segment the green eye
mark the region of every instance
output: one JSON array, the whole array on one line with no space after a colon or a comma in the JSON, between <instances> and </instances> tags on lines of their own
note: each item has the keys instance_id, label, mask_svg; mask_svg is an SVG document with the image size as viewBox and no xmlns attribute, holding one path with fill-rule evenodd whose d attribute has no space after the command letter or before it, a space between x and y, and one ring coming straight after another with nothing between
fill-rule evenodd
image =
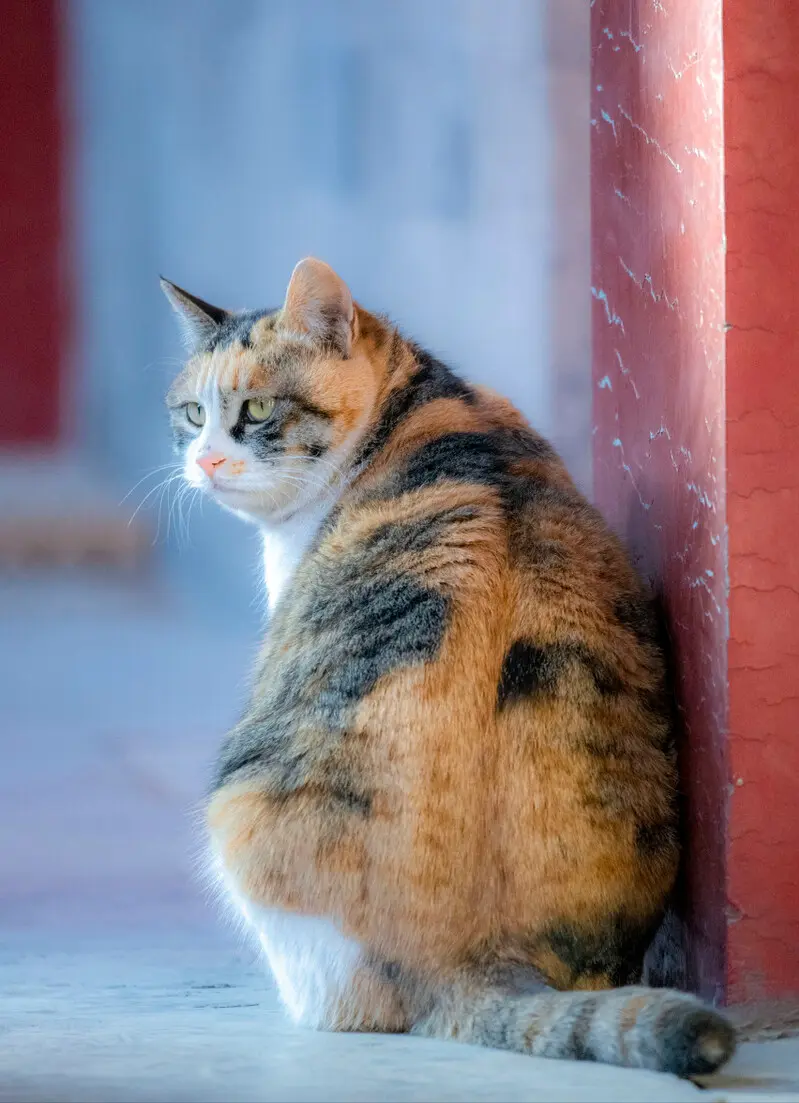
<instances>
[{"instance_id":1,"label":"green eye","mask_svg":"<svg viewBox=\"0 0 799 1103\"><path fill-rule=\"evenodd\" d=\"M205 423L206 417L204 408L196 402L191 402L186 405L186 415L189 422L196 427L202 427Z\"/></svg>"},{"instance_id":2,"label":"green eye","mask_svg":"<svg viewBox=\"0 0 799 1103\"><path fill-rule=\"evenodd\" d=\"M251 399L246 401L245 408L247 418L250 422L259 423L268 419L271 415L275 406L275 401L272 397L262 399Z\"/></svg>"}]
</instances>

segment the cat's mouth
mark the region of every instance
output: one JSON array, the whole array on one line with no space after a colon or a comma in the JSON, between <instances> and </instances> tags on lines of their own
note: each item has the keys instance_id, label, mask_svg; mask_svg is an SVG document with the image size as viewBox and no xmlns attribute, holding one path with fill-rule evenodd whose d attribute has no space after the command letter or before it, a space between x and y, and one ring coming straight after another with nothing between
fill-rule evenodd
<instances>
[{"instance_id":1,"label":"cat's mouth","mask_svg":"<svg viewBox=\"0 0 799 1103\"><path fill-rule=\"evenodd\" d=\"M213 482L208 484L207 489L210 494L216 496L230 496L239 498L256 496L263 492L255 488L237 486L226 483Z\"/></svg>"},{"instance_id":2,"label":"cat's mouth","mask_svg":"<svg viewBox=\"0 0 799 1103\"><path fill-rule=\"evenodd\" d=\"M220 482L208 483L206 491L211 497L216 499L220 505L243 510L256 510L260 515L264 510L268 512L277 505L276 498L276 492L265 487L253 486L238 486L232 483Z\"/></svg>"},{"instance_id":3,"label":"cat's mouth","mask_svg":"<svg viewBox=\"0 0 799 1103\"><path fill-rule=\"evenodd\" d=\"M266 519L280 514L298 498L303 496L297 492L296 480L284 480L279 477L267 478L262 481L249 481L238 476L232 477L219 474L210 479L206 478L201 485L201 490L221 507L229 509L242 515L252 515Z\"/></svg>"}]
</instances>

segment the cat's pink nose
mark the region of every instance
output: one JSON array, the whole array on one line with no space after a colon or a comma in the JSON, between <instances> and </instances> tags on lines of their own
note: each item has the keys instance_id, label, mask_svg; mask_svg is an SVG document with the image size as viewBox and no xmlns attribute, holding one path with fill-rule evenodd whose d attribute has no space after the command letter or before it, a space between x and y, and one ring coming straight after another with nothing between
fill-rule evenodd
<instances>
[{"instance_id":1,"label":"cat's pink nose","mask_svg":"<svg viewBox=\"0 0 799 1103\"><path fill-rule=\"evenodd\" d=\"M209 452L197 459L197 464L204 472L209 479L213 478L217 468L224 464L226 460L226 456L218 452Z\"/></svg>"}]
</instances>

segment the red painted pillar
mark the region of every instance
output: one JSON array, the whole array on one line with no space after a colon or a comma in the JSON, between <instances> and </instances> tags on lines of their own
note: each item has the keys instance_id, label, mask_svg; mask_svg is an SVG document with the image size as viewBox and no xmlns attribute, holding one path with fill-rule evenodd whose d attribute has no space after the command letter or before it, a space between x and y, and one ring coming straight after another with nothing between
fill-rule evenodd
<instances>
[{"instance_id":1,"label":"red painted pillar","mask_svg":"<svg viewBox=\"0 0 799 1103\"><path fill-rule=\"evenodd\" d=\"M641 569L664 595L670 626L677 643L677 681L685 731L683 774L691 846L686 867L692 983L709 997L720 993L724 980L725 904L725 854L728 769L726 758L726 570L724 480L724 271L722 189L722 81L720 0L671 0L666 6L646 0L596 0L592 13L592 292L594 299L594 467L596 501L630 543Z\"/></svg>"},{"instance_id":2,"label":"red painted pillar","mask_svg":"<svg viewBox=\"0 0 799 1103\"><path fill-rule=\"evenodd\" d=\"M63 143L59 65L60 53L56 0L3 0L0 22L0 257L3 290L0 296L0 367L2 371L2 396L0 400L0 447L24 443L54 443L60 429L64 363L66 358L64 295L61 276Z\"/></svg>"},{"instance_id":3,"label":"red painted pillar","mask_svg":"<svg viewBox=\"0 0 799 1103\"><path fill-rule=\"evenodd\" d=\"M793 208L799 189L799 62L799 14L793 0L756 4L735 0L709 0L595 0L592 12L592 179L594 338L594 457L597 501L632 547L642 569L662 593L675 643L677 688L684 724L682 768L688 848L685 873L690 983L706 995L740 999L799 992L799 822L793 792L799 769L799 587L793 534L799 530L799 385L793 363L799 328L795 294L799 236Z\"/></svg>"},{"instance_id":4,"label":"red painted pillar","mask_svg":"<svg viewBox=\"0 0 799 1103\"><path fill-rule=\"evenodd\" d=\"M728 890L729 897L728 966L731 998L739 1000L799 992L799 554L799 7L795 0L771 0L767 3L724 0L727 251L726 288L727 511L729 530L729 693L731 792L729 818Z\"/></svg>"}]
</instances>

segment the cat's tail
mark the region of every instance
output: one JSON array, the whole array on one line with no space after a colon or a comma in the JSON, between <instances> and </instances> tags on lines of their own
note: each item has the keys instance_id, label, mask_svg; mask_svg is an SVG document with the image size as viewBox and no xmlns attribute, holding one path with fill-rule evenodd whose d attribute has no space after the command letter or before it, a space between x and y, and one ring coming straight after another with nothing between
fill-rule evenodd
<instances>
[{"instance_id":1,"label":"cat's tail","mask_svg":"<svg viewBox=\"0 0 799 1103\"><path fill-rule=\"evenodd\" d=\"M670 990L632 987L611 990L558 992L547 989L535 995L510 995L494 989L480 992L459 987L442 994L429 1014L413 1028L414 1033L447 1038L549 1058L592 1061L671 1073L685 1078L714 1072L730 1058L736 1046L734 1029L724 1016L690 995Z\"/></svg>"}]
</instances>

